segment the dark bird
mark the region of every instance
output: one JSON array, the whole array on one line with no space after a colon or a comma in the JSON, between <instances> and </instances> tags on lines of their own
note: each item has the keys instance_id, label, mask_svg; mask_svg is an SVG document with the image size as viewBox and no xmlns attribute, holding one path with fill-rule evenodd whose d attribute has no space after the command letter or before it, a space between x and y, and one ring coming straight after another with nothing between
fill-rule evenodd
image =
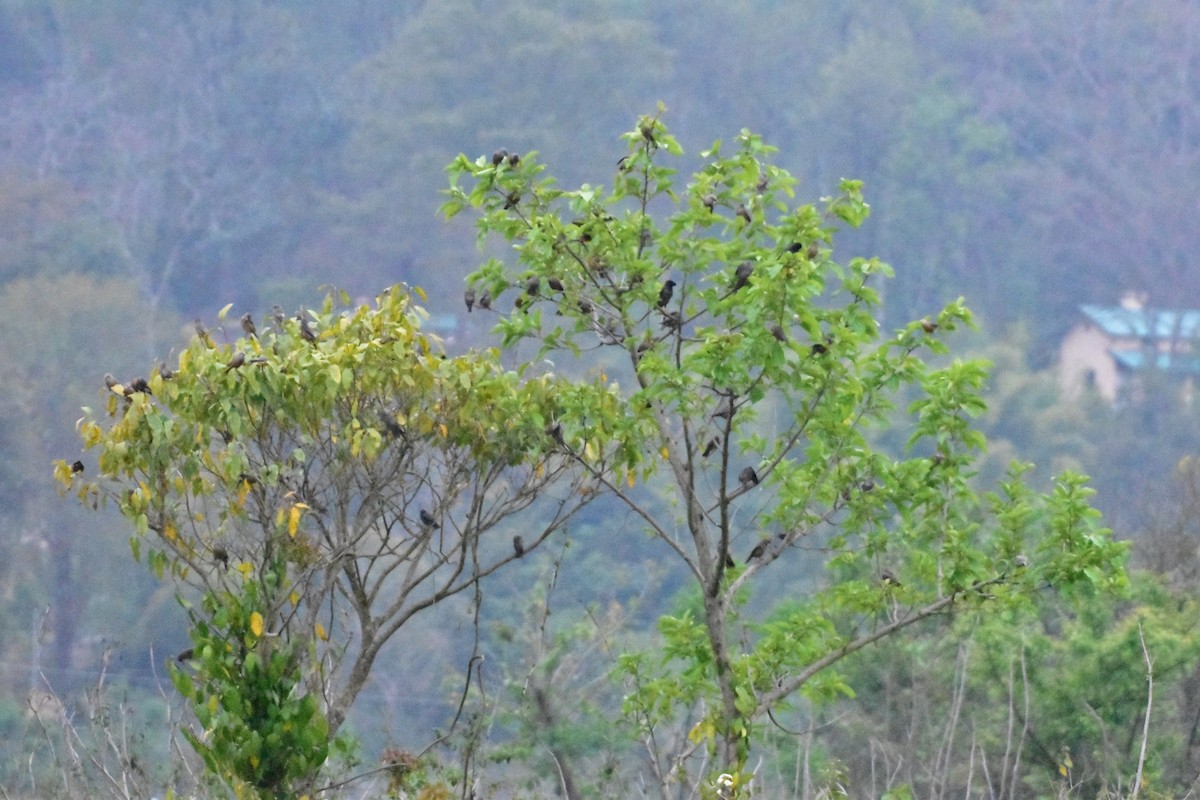
<instances>
[{"instance_id":1,"label":"dark bird","mask_svg":"<svg viewBox=\"0 0 1200 800\"><path fill-rule=\"evenodd\" d=\"M84 471L84 465L81 460L76 460L71 464L70 469L72 474L76 474L80 473Z\"/></svg>"},{"instance_id":2,"label":"dark bird","mask_svg":"<svg viewBox=\"0 0 1200 800\"><path fill-rule=\"evenodd\" d=\"M546 426L545 431L548 436L557 443L561 445L564 444L563 431L561 423L557 422L552 422Z\"/></svg>"},{"instance_id":3,"label":"dark bird","mask_svg":"<svg viewBox=\"0 0 1200 800\"><path fill-rule=\"evenodd\" d=\"M508 155L507 151L503 149L497 149L492 156L492 162L493 166L498 166L505 160Z\"/></svg>"},{"instance_id":4,"label":"dark bird","mask_svg":"<svg viewBox=\"0 0 1200 800\"><path fill-rule=\"evenodd\" d=\"M780 324L776 323L772 323L768 329L775 339L780 342L785 342L787 338L784 330Z\"/></svg>"},{"instance_id":5,"label":"dark bird","mask_svg":"<svg viewBox=\"0 0 1200 800\"><path fill-rule=\"evenodd\" d=\"M739 482L744 489L751 488L759 483L759 478L755 469L751 466L747 466L740 471L739 476Z\"/></svg>"},{"instance_id":6,"label":"dark bird","mask_svg":"<svg viewBox=\"0 0 1200 800\"><path fill-rule=\"evenodd\" d=\"M900 581L893 571L885 567L880 572L879 578L884 585L898 587L902 585Z\"/></svg>"},{"instance_id":7,"label":"dark bird","mask_svg":"<svg viewBox=\"0 0 1200 800\"><path fill-rule=\"evenodd\" d=\"M505 199L504 210L510 210L516 207L520 200L520 191L514 190L506 195Z\"/></svg>"},{"instance_id":8,"label":"dark bird","mask_svg":"<svg viewBox=\"0 0 1200 800\"><path fill-rule=\"evenodd\" d=\"M486 289L479 298L478 303L480 308L486 310L490 310L492 300L490 294Z\"/></svg>"},{"instance_id":9,"label":"dark bird","mask_svg":"<svg viewBox=\"0 0 1200 800\"><path fill-rule=\"evenodd\" d=\"M749 261L745 261L738 266L735 272L734 281L730 289L731 292L736 292L748 285L749 281L754 269L754 264Z\"/></svg>"},{"instance_id":10,"label":"dark bird","mask_svg":"<svg viewBox=\"0 0 1200 800\"><path fill-rule=\"evenodd\" d=\"M928 334L933 333L938 327L936 323L927 318L923 318L920 323L923 331Z\"/></svg>"},{"instance_id":11,"label":"dark bird","mask_svg":"<svg viewBox=\"0 0 1200 800\"><path fill-rule=\"evenodd\" d=\"M422 508L419 512L419 517L422 525L428 528L436 527L437 522L436 518L426 509Z\"/></svg>"},{"instance_id":12,"label":"dark bird","mask_svg":"<svg viewBox=\"0 0 1200 800\"><path fill-rule=\"evenodd\" d=\"M593 310L593 306L590 301L584 299L578 300L577 306L580 312L584 314L591 314Z\"/></svg>"},{"instance_id":13,"label":"dark bird","mask_svg":"<svg viewBox=\"0 0 1200 800\"><path fill-rule=\"evenodd\" d=\"M736 563L728 551L726 551L724 557L724 565L726 569L733 569L736 565Z\"/></svg>"},{"instance_id":14,"label":"dark bird","mask_svg":"<svg viewBox=\"0 0 1200 800\"><path fill-rule=\"evenodd\" d=\"M232 370L240 368L245 364L246 358L246 354L242 351L237 351L225 367L225 372L227 373Z\"/></svg>"},{"instance_id":15,"label":"dark bird","mask_svg":"<svg viewBox=\"0 0 1200 800\"><path fill-rule=\"evenodd\" d=\"M515 555L519 558L523 556L525 552L524 544L521 535L514 535L512 542Z\"/></svg>"},{"instance_id":16,"label":"dark bird","mask_svg":"<svg viewBox=\"0 0 1200 800\"><path fill-rule=\"evenodd\" d=\"M818 244L814 241L809 244L806 251L806 256L809 260L813 260L817 258L819 254L819 249Z\"/></svg>"},{"instance_id":17,"label":"dark bird","mask_svg":"<svg viewBox=\"0 0 1200 800\"><path fill-rule=\"evenodd\" d=\"M229 555L227 550L222 546L219 545L212 547L211 551L214 561L220 563L222 567L227 569L229 565Z\"/></svg>"},{"instance_id":18,"label":"dark bird","mask_svg":"<svg viewBox=\"0 0 1200 800\"><path fill-rule=\"evenodd\" d=\"M161 362L157 372L163 381L170 380L176 375L170 368L168 368L165 362Z\"/></svg>"},{"instance_id":19,"label":"dark bird","mask_svg":"<svg viewBox=\"0 0 1200 800\"><path fill-rule=\"evenodd\" d=\"M716 196L712 194L706 194L701 201L702 203L711 214L714 210L717 200Z\"/></svg>"},{"instance_id":20,"label":"dark bird","mask_svg":"<svg viewBox=\"0 0 1200 800\"><path fill-rule=\"evenodd\" d=\"M547 281L548 285L552 290L560 292L564 291L564 284L556 277L551 276Z\"/></svg>"},{"instance_id":21,"label":"dark bird","mask_svg":"<svg viewBox=\"0 0 1200 800\"><path fill-rule=\"evenodd\" d=\"M797 241L792 243L786 248L787 252L792 253L797 253L804 249L804 246L802 242Z\"/></svg>"},{"instance_id":22,"label":"dark bird","mask_svg":"<svg viewBox=\"0 0 1200 800\"><path fill-rule=\"evenodd\" d=\"M771 539L768 537L759 541L752 550L746 560L747 563L752 562L762 557L766 552L771 543Z\"/></svg>"},{"instance_id":23,"label":"dark bird","mask_svg":"<svg viewBox=\"0 0 1200 800\"><path fill-rule=\"evenodd\" d=\"M194 655L194 648L188 648L178 654L175 658L176 662L182 663L193 659Z\"/></svg>"},{"instance_id":24,"label":"dark bird","mask_svg":"<svg viewBox=\"0 0 1200 800\"><path fill-rule=\"evenodd\" d=\"M534 276L528 279L525 286L526 293L531 296L535 296L539 294L540 288L540 277Z\"/></svg>"},{"instance_id":25,"label":"dark bird","mask_svg":"<svg viewBox=\"0 0 1200 800\"><path fill-rule=\"evenodd\" d=\"M276 330L283 330L285 319L285 315L282 307L276 304L272 306L272 317Z\"/></svg>"},{"instance_id":26,"label":"dark bird","mask_svg":"<svg viewBox=\"0 0 1200 800\"><path fill-rule=\"evenodd\" d=\"M708 457L719 448L720 442L719 437L714 436L708 440L702 452L702 457L706 459Z\"/></svg>"},{"instance_id":27,"label":"dark bird","mask_svg":"<svg viewBox=\"0 0 1200 800\"><path fill-rule=\"evenodd\" d=\"M664 282L659 294L657 304L657 308L663 308L671 301L676 283L673 279L669 279Z\"/></svg>"},{"instance_id":28,"label":"dark bird","mask_svg":"<svg viewBox=\"0 0 1200 800\"><path fill-rule=\"evenodd\" d=\"M464 293L464 301L469 314L472 312L476 298L476 294L474 288L467 288Z\"/></svg>"},{"instance_id":29,"label":"dark bird","mask_svg":"<svg viewBox=\"0 0 1200 800\"><path fill-rule=\"evenodd\" d=\"M811 352L815 355L820 355L825 354L828 350L827 346L821 342L816 342L811 347Z\"/></svg>"},{"instance_id":30,"label":"dark bird","mask_svg":"<svg viewBox=\"0 0 1200 800\"><path fill-rule=\"evenodd\" d=\"M732 417L733 413L732 402L724 406L713 413L712 418L715 419L728 419Z\"/></svg>"},{"instance_id":31,"label":"dark bird","mask_svg":"<svg viewBox=\"0 0 1200 800\"><path fill-rule=\"evenodd\" d=\"M301 337L306 341L311 343L316 341L316 336L309 323L308 319L304 316L299 316L299 325Z\"/></svg>"},{"instance_id":32,"label":"dark bird","mask_svg":"<svg viewBox=\"0 0 1200 800\"><path fill-rule=\"evenodd\" d=\"M738 217L742 218L746 223L750 223L752 220L751 215L744 204L739 203L736 213Z\"/></svg>"},{"instance_id":33,"label":"dark bird","mask_svg":"<svg viewBox=\"0 0 1200 800\"><path fill-rule=\"evenodd\" d=\"M140 392L148 395L152 394L148 383L146 379L139 377L132 380L130 387L133 392Z\"/></svg>"},{"instance_id":34,"label":"dark bird","mask_svg":"<svg viewBox=\"0 0 1200 800\"><path fill-rule=\"evenodd\" d=\"M397 421L393 415L381 409L378 414L386 432L392 438L398 438L403 437L405 433L404 429Z\"/></svg>"},{"instance_id":35,"label":"dark bird","mask_svg":"<svg viewBox=\"0 0 1200 800\"><path fill-rule=\"evenodd\" d=\"M246 335L252 337L257 338L256 327L254 323L250 312L246 312L240 319L242 328Z\"/></svg>"},{"instance_id":36,"label":"dark bird","mask_svg":"<svg viewBox=\"0 0 1200 800\"><path fill-rule=\"evenodd\" d=\"M508 154L508 163L510 167L516 167L520 162L520 158L519 154L515 153Z\"/></svg>"},{"instance_id":37,"label":"dark bird","mask_svg":"<svg viewBox=\"0 0 1200 800\"><path fill-rule=\"evenodd\" d=\"M1029 558L1023 554L1017 554L1014 559L1015 566L1020 569L1026 569L1029 565Z\"/></svg>"},{"instance_id":38,"label":"dark bird","mask_svg":"<svg viewBox=\"0 0 1200 800\"><path fill-rule=\"evenodd\" d=\"M120 385L113 375L111 373L107 373L104 377L104 382L107 388L111 391L117 391Z\"/></svg>"},{"instance_id":39,"label":"dark bird","mask_svg":"<svg viewBox=\"0 0 1200 800\"><path fill-rule=\"evenodd\" d=\"M769 176L763 174L756 185L756 191L761 194L761 193L765 192L769 185Z\"/></svg>"}]
</instances>

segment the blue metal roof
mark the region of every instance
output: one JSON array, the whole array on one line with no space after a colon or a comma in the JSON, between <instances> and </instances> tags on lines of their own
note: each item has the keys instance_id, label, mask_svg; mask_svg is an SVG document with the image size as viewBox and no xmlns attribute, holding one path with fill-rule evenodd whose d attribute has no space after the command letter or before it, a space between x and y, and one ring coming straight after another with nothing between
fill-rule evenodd
<instances>
[{"instance_id":1,"label":"blue metal roof","mask_svg":"<svg viewBox=\"0 0 1200 800\"><path fill-rule=\"evenodd\" d=\"M1131 309L1120 307L1107 307L1092 305L1084 305L1079 308L1088 319L1110 336L1122 338L1173 340L1200 339L1200 310L1182 310Z\"/></svg>"},{"instance_id":2,"label":"blue metal roof","mask_svg":"<svg viewBox=\"0 0 1200 800\"><path fill-rule=\"evenodd\" d=\"M1189 355L1178 355L1173 357L1168 353L1158 353L1154 365L1157 370L1190 373L1200 373L1200 358ZM1146 364L1146 354L1139 350L1126 350L1122 351L1110 350L1110 354L1119 366L1134 371L1140 370Z\"/></svg>"}]
</instances>

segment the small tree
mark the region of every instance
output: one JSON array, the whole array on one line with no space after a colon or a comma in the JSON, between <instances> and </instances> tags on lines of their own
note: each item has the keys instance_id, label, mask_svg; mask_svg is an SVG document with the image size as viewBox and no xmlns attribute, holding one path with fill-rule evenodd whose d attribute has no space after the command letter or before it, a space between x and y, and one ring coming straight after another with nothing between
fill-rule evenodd
<instances>
[{"instance_id":1,"label":"small tree","mask_svg":"<svg viewBox=\"0 0 1200 800\"><path fill-rule=\"evenodd\" d=\"M568 192L543 177L533 154L506 154L452 162L447 215L477 208L481 243L497 235L514 244L513 263L492 258L469 277L468 301L495 315L504 346L532 339L544 355L593 353L613 391L565 400L559 418L564 452L624 503L685 567L699 595L695 612L661 618L665 654L627 654L620 664L632 688L625 707L645 739L652 769L663 789L686 776L693 755L707 744L711 774L728 773L705 790L726 798L737 792L761 725L788 708L797 692L819 699L853 691L833 672L838 660L906 627L964 604L1015 600L1049 583L1061 589L1122 584L1121 549L1098 527L1082 477L1066 473L1044 497L1025 487L1017 466L997 494L981 494L971 486L972 465L986 443L969 421L983 410L984 365L974 362L929 363L947 350L939 336L971 320L959 301L886 337L879 331L877 283L892 271L876 258L834 262L831 247L837 224L859 225L869 214L858 181L843 181L838 194L817 204L790 205L796 180L769 160L774 150L746 131L729 154L720 142L701 154L705 164L683 188L662 158L682 151L656 115L631 130L610 193L590 184ZM882 425L907 427L909 452L900 458L873 445L868 430ZM637 491L638 479L651 479L657 495ZM897 415L894 404L911 397L907 415Z\"/></svg>"},{"instance_id":2,"label":"small tree","mask_svg":"<svg viewBox=\"0 0 1200 800\"><path fill-rule=\"evenodd\" d=\"M595 495L576 477L551 425L559 400L594 391L544 375L528 380L499 366L495 351L446 358L437 340L418 329L423 314L403 286L381 293L374 306L336 308L330 297L321 311L256 327L248 315L235 342L218 344L223 334L199 329L174 366L125 383L109 379L105 415L88 412L78 425L86 448L97 450L98 478L59 462L56 473L89 506L111 501L136 527L131 548L158 576L178 583L193 619L191 667L175 681L196 707L203 731L195 739L210 766L224 779L242 781L274 795L290 786L308 785L386 643L415 615L478 585L479 580L538 546ZM523 538L496 542L485 535L518 511L528 515Z\"/></svg>"}]
</instances>

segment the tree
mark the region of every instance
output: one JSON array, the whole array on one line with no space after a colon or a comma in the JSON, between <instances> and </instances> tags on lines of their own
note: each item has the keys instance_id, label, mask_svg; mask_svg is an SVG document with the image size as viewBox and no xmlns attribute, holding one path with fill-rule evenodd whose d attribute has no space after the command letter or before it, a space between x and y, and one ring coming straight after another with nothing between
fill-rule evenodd
<instances>
[{"instance_id":1,"label":"tree","mask_svg":"<svg viewBox=\"0 0 1200 800\"><path fill-rule=\"evenodd\" d=\"M466 591L477 606L479 581L540 545L595 496L556 440L554 420L559 401L608 390L585 384L566 385L551 374L523 376L501 368L493 351L446 357L436 339L418 330L423 313L403 286L381 293L373 307L337 308L329 297L320 312L264 323L245 318L238 338L197 323L197 332L174 366L160 365L144 378L112 383L103 414L90 413L79 425L85 447L98 450L98 478L84 480L61 460L56 473L87 504L114 503L136 528L132 549L159 577L176 582L192 618L192 648L175 680L197 709L210 768L223 779L272 794L284 787L308 786L385 646L412 617ZM518 511L526 514L521 546L486 535Z\"/></svg>"},{"instance_id":2,"label":"tree","mask_svg":"<svg viewBox=\"0 0 1200 800\"><path fill-rule=\"evenodd\" d=\"M565 399L558 418L564 453L618 498L668 547L693 580L692 608L660 619L664 655L627 653L620 663L631 688L624 707L644 738L649 766L667 797L671 783L694 777L697 752L712 757L698 768L722 779L704 791L727 798L751 777L745 771L765 725L785 715L799 695L821 700L852 692L833 669L841 659L922 620L965 606L1018 601L1048 583L1065 592L1123 585L1122 550L1097 523L1082 476L1063 473L1048 496L1031 491L1015 465L996 493L983 494L971 486L972 466L986 444L969 420L983 411L984 365L974 362L931 363L947 351L940 336L971 320L960 302L885 336L879 331L877 283L892 271L876 258L834 262L832 241L838 224L858 226L869 214L858 182L847 180L823 203L789 205L795 180L771 162L773 149L745 131L728 154L720 141L701 154L706 164L682 187L662 158L682 151L660 120L661 110L628 133L611 192L589 184L570 191L557 188L531 153L459 157L451 166L447 215L476 208L481 243L498 237L513 244L512 264L493 257L468 278L471 291L484 298L505 347L535 341L538 358L589 355L612 392ZM899 457L873 445L869 432L885 425L907 429L909 451ZM906 415L894 410L902 391L912 398ZM638 480L647 480L657 495L637 491Z\"/></svg>"}]
</instances>

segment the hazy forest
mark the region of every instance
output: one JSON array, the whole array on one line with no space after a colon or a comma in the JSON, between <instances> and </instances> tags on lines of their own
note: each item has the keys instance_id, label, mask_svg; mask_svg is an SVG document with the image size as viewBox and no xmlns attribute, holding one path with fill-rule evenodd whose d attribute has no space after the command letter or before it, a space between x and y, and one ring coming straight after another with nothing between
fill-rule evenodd
<instances>
[{"instance_id":1,"label":"hazy forest","mask_svg":"<svg viewBox=\"0 0 1200 800\"><path fill-rule=\"evenodd\" d=\"M1190 797L1200 778L1200 411L1174 376L1147 371L1134 398L1062 397L1056 371L1059 344L1083 304L1113 305L1130 290L1160 309L1200 309L1200 59L1200 5L1190 0L613 0L187 0L179 2L0 0L0 374L7 378L0 418L0 795L7 797L917 798ZM411 580L383 617L368 603Z\"/></svg>"}]
</instances>

